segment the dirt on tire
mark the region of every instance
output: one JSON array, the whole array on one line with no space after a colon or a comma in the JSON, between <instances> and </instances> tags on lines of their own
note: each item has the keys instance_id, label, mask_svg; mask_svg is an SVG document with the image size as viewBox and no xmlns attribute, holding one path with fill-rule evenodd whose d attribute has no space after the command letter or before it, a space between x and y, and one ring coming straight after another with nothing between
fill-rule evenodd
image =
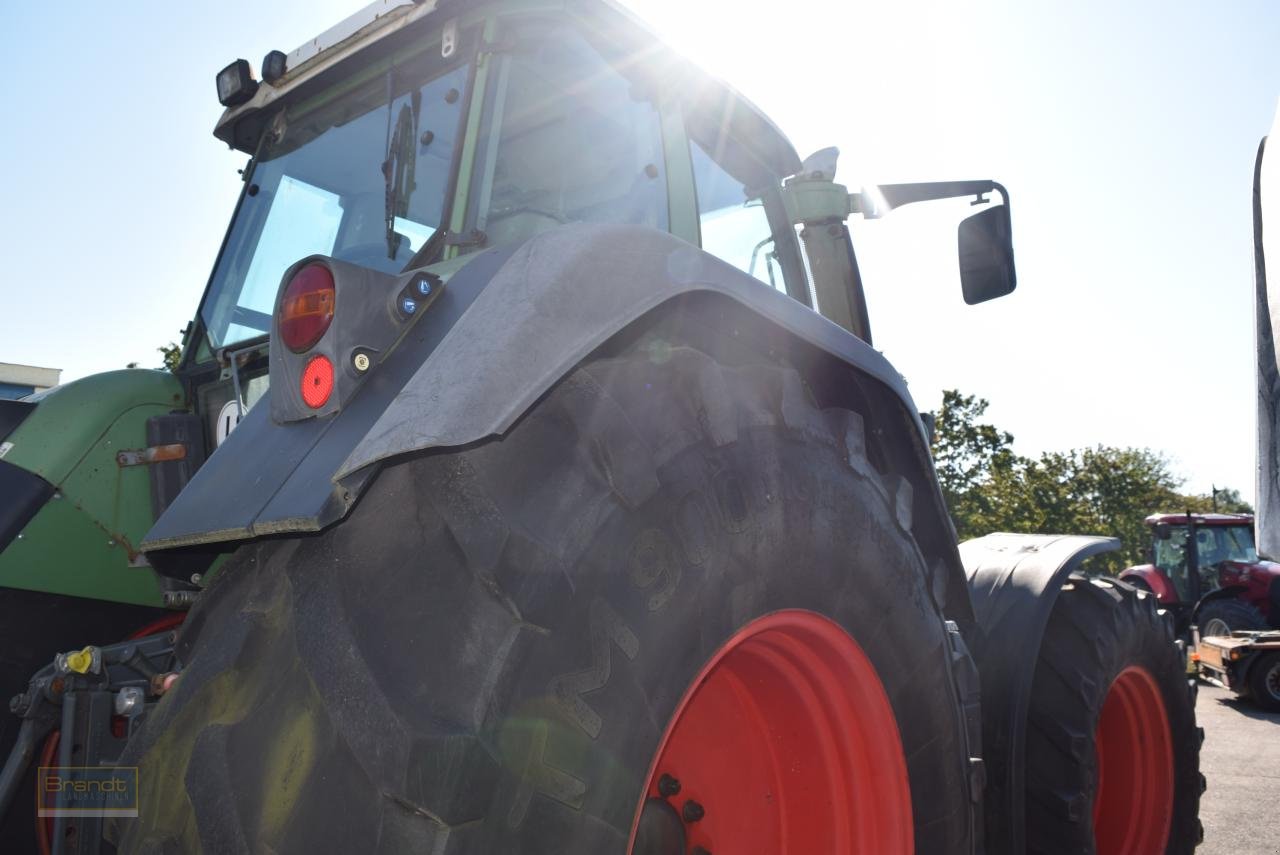
<instances>
[{"instance_id":1,"label":"dirt on tire","mask_svg":"<svg viewBox=\"0 0 1280 855\"><path fill-rule=\"evenodd\" d=\"M561 383L504 437L466 450L413 456L384 469L345 522L314 536L244 545L220 572L187 622L178 646L186 669L120 762L140 766L142 816L113 830L123 852L184 851L519 853L624 853L650 763L675 706L702 665L740 626L778 609L806 609L828 616L849 632L873 662L898 720L910 782L916 849L932 853L969 853L981 794L972 793L964 714L952 671L954 654L926 565L913 539L906 483L870 464L859 414L817 407L795 370L769 365L723 366L698 350L645 343L616 358L590 361Z\"/></svg>"},{"instance_id":2,"label":"dirt on tire","mask_svg":"<svg viewBox=\"0 0 1280 855\"><path fill-rule=\"evenodd\" d=\"M1199 750L1204 734L1196 725L1194 710L1196 683L1185 674L1185 654L1174 638L1172 619L1157 609L1155 597L1124 584L1073 574L1058 597L1046 628L1033 681L1026 739L1026 840L1029 853L1095 853L1094 810L1132 812L1131 794L1099 804L1096 731L1108 693L1117 677L1128 668L1140 668L1156 682L1163 705L1172 751L1173 805L1166 852L1172 855L1192 852L1203 837L1197 810L1205 781L1199 770Z\"/></svg>"}]
</instances>

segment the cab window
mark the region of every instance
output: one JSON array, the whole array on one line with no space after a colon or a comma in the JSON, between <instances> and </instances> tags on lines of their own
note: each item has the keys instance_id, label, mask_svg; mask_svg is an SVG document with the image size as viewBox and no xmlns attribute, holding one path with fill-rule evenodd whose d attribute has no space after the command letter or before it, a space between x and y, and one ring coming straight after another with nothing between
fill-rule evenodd
<instances>
[{"instance_id":1,"label":"cab window","mask_svg":"<svg viewBox=\"0 0 1280 855\"><path fill-rule=\"evenodd\" d=\"M473 224L488 245L512 244L566 223L589 222L643 225L667 230L668 212L658 110L579 33L564 24L530 20L513 26L512 49L501 55L491 75L476 157L479 170L472 192Z\"/></svg>"},{"instance_id":2,"label":"cab window","mask_svg":"<svg viewBox=\"0 0 1280 855\"><path fill-rule=\"evenodd\" d=\"M1187 559L1188 532L1186 528L1174 526L1169 528L1169 538L1156 538L1154 553L1155 563L1158 568L1171 579L1180 600L1194 602L1198 597L1198 592L1191 590L1192 582L1188 574Z\"/></svg>"},{"instance_id":3,"label":"cab window","mask_svg":"<svg viewBox=\"0 0 1280 855\"><path fill-rule=\"evenodd\" d=\"M697 199L701 245L704 250L779 290L785 290L777 251L762 198L725 170L701 144L691 140L690 149Z\"/></svg>"},{"instance_id":4,"label":"cab window","mask_svg":"<svg viewBox=\"0 0 1280 855\"><path fill-rule=\"evenodd\" d=\"M810 287L798 239L784 212L779 192L781 179L766 168L730 133L725 132L722 124L696 114L689 118L688 127L690 155L699 222L700 244L703 249L775 289L790 294L806 304L810 303Z\"/></svg>"}]
</instances>

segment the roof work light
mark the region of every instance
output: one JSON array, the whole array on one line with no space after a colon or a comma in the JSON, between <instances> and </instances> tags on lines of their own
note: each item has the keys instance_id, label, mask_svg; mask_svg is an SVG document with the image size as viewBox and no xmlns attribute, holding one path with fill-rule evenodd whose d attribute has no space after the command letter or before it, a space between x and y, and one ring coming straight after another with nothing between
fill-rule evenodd
<instances>
[{"instance_id":1,"label":"roof work light","mask_svg":"<svg viewBox=\"0 0 1280 855\"><path fill-rule=\"evenodd\" d=\"M257 90L258 84L253 78L248 61L243 59L238 59L220 71L216 77L216 83L219 102L226 107L233 107L242 104L251 98Z\"/></svg>"},{"instance_id":2,"label":"roof work light","mask_svg":"<svg viewBox=\"0 0 1280 855\"><path fill-rule=\"evenodd\" d=\"M265 55L262 64L262 78L266 83L274 85L279 79L283 77L287 69L287 56L284 52L277 50L272 50Z\"/></svg>"}]
</instances>

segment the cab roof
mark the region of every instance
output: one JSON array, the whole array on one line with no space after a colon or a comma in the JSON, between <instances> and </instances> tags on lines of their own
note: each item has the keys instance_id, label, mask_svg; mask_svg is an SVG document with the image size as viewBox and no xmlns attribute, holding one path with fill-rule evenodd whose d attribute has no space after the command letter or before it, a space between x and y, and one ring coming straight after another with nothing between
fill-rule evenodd
<instances>
[{"instance_id":1,"label":"cab roof","mask_svg":"<svg viewBox=\"0 0 1280 855\"><path fill-rule=\"evenodd\" d=\"M316 83L332 83L332 72L340 65L398 40L392 37L430 19L423 27L442 25L462 13L489 7L499 12L504 4L499 0L377 0L288 54L285 74L273 83L261 83L253 96L244 104L226 109L215 126L214 135L236 149L252 154L268 119L278 111L272 108L296 91L313 89ZM601 20L612 35L653 68L677 69L682 85L671 90L679 92L690 110L707 114L730 126L759 159L779 177L788 177L801 171L801 158L781 130L757 107L730 86L699 69L665 43L643 20L613 0L587 0L574 4L548 2L545 12L569 9ZM530 6L523 4L512 10L527 13Z\"/></svg>"}]
</instances>

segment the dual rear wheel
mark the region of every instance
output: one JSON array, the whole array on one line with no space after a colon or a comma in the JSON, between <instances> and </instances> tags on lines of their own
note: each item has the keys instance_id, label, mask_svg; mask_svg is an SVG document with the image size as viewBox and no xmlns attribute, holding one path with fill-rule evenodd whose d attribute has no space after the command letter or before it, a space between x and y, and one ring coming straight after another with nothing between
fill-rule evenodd
<instances>
[{"instance_id":1,"label":"dual rear wheel","mask_svg":"<svg viewBox=\"0 0 1280 855\"><path fill-rule=\"evenodd\" d=\"M111 832L122 851L326 851L660 855L760 852L969 853L981 832L981 786L955 669L962 659L935 598L936 584L911 534L912 490L873 467L859 414L819 408L795 371L766 365L726 366L695 350L648 341L619 357L588 361L500 439L459 451L420 454L384 468L345 522L314 537L263 541L242 547L206 591L178 641L187 668L120 762L140 766L142 815Z\"/></svg>"}]
</instances>

